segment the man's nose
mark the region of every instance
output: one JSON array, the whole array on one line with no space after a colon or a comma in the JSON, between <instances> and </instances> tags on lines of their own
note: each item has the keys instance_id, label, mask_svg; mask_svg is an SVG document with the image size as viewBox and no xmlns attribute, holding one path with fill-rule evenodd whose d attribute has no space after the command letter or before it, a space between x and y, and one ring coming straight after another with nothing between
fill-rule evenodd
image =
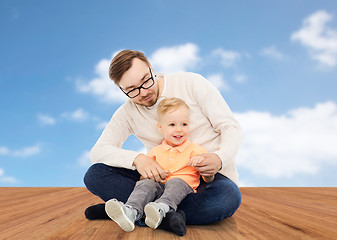
<instances>
[{"instance_id":1,"label":"man's nose","mask_svg":"<svg viewBox=\"0 0 337 240\"><path fill-rule=\"evenodd\" d=\"M147 96L148 92L148 89L145 89L141 88L140 91L140 96L145 97L143 96Z\"/></svg>"}]
</instances>

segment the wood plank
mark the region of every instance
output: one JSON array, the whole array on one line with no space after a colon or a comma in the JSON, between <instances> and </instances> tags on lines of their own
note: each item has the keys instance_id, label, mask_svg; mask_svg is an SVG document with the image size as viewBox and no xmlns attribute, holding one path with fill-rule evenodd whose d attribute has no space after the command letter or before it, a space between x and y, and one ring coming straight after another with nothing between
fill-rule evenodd
<instances>
[{"instance_id":1,"label":"wood plank","mask_svg":"<svg viewBox=\"0 0 337 240\"><path fill-rule=\"evenodd\" d=\"M247 189L243 188L241 190L244 197L242 205L235 216L239 223L243 223L242 228L250 229L248 233L253 233L258 236L256 239L271 239L269 238L278 239L336 239L337 235L337 227L336 223L337 217L337 197L336 188L268 188L257 188ZM258 235L260 230L263 234Z\"/></svg>"},{"instance_id":2,"label":"wood plank","mask_svg":"<svg viewBox=\"0 0 337 240\"><path fill-rule=\"evenodd\" d=\"M182 237L160 230L136 227L132 233L126 233L117 226L113 221L107 220L90 221L85 219L84 212L86 207L102 201L84 188L52 188L0 188L0 239L79 239L83 240L90 239L163 239L167 240L174 239L285 239L337 239L337 188L241 188L242 196L242 204L234 216L217 223L203 226L188 226L186 235Z\"/></svg>"}]
</instances>

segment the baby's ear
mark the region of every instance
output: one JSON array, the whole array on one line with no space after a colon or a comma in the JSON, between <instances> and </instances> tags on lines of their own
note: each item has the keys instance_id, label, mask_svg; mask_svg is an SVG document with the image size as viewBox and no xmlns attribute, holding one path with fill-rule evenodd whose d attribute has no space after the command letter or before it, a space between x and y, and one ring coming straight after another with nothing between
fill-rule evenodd
<instances>
[{"instance_id":1,"label":"baby's ear","mask_svg":"<svg viewBox=\"0 0 337 240\"><path fill-rule=\"evenodd\" d=\"M160 123L157 123L157 127L160 133L163 134L162 125L161 127Z\"/></svg>"}]
</instances>

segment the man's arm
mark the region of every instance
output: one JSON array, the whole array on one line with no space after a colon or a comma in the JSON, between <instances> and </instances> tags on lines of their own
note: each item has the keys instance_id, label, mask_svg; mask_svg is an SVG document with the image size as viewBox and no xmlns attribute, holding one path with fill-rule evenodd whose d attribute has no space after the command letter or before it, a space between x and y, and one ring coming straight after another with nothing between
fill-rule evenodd
<instances>
[{"instance_id":1,"label":"man's arm","mask_svg":"<svg viewBox=\"0 0 337 240\"><path fill-rule=\"evenodd\" d=\"M123 144L128 137L132 134L132 129L129 124L130 116L128 116L127 111L121 107L115 113L109 123L104 130L97 142L92 149L90 154L91 162L94 163L103 163L110 166L131 169L137 169L143 178L148 178L158 182L162 181L166 178L166 174L157 162L143 154L134 151L122 149Z\"/></svg>"},{"instance_id":2,"label":"man's arm","mask_svg":"<svg viewBox=\"0 0 337 240\"><path fill-rule=\"evenodd\" d=\"M235 156L241 143L241 128L221 94L211 83L200 75L196 74L195 79L191 81L193 94L203 114L207 117L215 131L220 134L220 142L218 150L213 153L202 154L205 159L202 166L198 166L201 175L209 176L217 172L223 168L225 168L234 161Z\"/></svg>"},{"instance_id":3,"label":"man's arm","mask_svg":"<svg viewBox=\"0 0 337 240\"><path fill-rule=\"evenodd\" d=\"M125 141L132 133L130 125L128 121L128 116L122 105L116 112L115 112L110 121L104 130L96 143L92 149L90 153L90 158L92 163L103 163L110 166L125 168L130 169L136 169L133 165L133 161L140 154L134 151L122 149L123 144Z\"/></svg>"}]
</instances>

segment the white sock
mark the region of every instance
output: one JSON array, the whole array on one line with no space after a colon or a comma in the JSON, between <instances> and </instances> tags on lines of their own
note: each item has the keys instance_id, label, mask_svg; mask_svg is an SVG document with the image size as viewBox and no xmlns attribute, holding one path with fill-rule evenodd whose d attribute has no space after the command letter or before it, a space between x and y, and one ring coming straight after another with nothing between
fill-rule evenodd
<instances>
[{"instance_id":1,"label":"white sock","mask_svg":"<svg viewBox=\"0 0 337 240\"><path fill-rule=\"evenodd\" d=\"M137 220L138 215L139 215L137 210L130 206L126 205L125 206L125 213L128 217L130 220L134 222L136 220Z\"/></svg>"},{"instance_id":2,"label":"white sock","mask_svg":"<svg viewBox=\"0 0 337 240\"><path fill-rule=\"evenodd\" d=\"M167 204L163 203L158 203L162 209L165 213L169 212L170 208Z\"/></svg>"}]
</instances>

